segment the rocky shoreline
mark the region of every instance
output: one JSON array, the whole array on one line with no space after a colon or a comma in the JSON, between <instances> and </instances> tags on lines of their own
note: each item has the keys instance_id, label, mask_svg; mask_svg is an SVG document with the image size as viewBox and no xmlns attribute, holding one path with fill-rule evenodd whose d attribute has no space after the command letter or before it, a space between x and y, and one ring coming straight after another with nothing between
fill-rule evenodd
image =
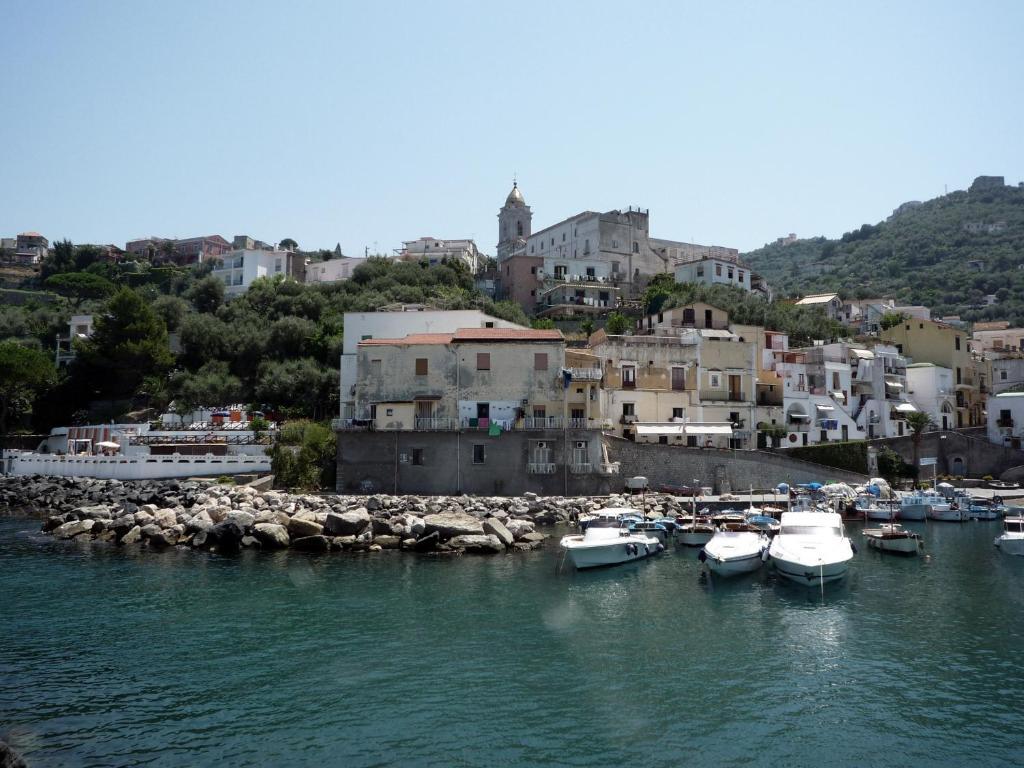
<instances>
[{"instance_id":1,"label":"rocky shoreline","mask_svg":"<svg viewBox=\"0 0 1024 768\"><path fill-rule=\"evenodd\" d=\"M605 506L629 506L627 497L488 497L349 496L296 494L202 481L165 481L129 482L80 478L0 477L0 509L12 514L43 517L42 530L60 539L81 539L152 548L189 547L230 554L245 548L273 550L288 548L307 552L400 550L440 554L494 554L540 548L548 536L536 528L569 522L582 513ZM648 496L648 509L652 516L675 513L682 504L671 496Z\"/></svg>"}]
</instances>

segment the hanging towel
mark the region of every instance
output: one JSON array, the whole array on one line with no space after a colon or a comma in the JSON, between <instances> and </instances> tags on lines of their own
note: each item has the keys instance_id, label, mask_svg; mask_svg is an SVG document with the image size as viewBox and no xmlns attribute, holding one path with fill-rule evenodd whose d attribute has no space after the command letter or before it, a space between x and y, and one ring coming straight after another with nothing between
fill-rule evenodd
<instances>
[{"instance_id":1,"label":"hanging towel","mask_svg":"<svg viewBox=\"0 0 1024 768\"><path fill-rule=\"evenodd\" d=\"M488 436L492 437L496 437L500 436L501 432L501 427L499 423L495 421L490 423L488 430Z\"/></svg>"}]
</instances>

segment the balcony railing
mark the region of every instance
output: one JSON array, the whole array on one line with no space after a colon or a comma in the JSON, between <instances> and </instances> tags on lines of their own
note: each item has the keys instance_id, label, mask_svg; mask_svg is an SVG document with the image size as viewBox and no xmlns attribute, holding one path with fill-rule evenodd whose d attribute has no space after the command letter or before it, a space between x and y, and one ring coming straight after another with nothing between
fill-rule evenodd
<instances>
[{"instance_id":1,"label":"balcony railing","mask_svg":"<svg viewBox=\"0 0 1024 768\"><path fill-rule=\"evenodd\" d=\"M576 474L589 474L592 470L592 464L589 462L583 462L581 463L572 463L569 468L571 473Z\"/></svg>"},{"instance_id":2,"label":"balcony railing","mask_svg":"<svg viewBox=\"0 0 1024 768\"><path fill-rule=\"evenodd\" d=\"M554 474L556 465L551 462L528 462L527 468L528 474Z\"/></svg>"},{"instance_id":3,"label":"balcony railing","mask_svg":"<svg viewBox=\"0 0 1024 768\"><path fill-rule=\"evenodd\" d=\"M509 431L513 429L514 423L512 420L483 418L477 418L467 417L461 419L460 425L462 429L475 430L488 430L490 426L496 424L504 431Z\"/></svg>"},{"instance_id":4,"label":"balcony railing","mask_svg":"<svg viewBox=\"0 0 1024 768\"><path fill-rule=\"evenodd\" d=\"M336 418L331 421L332 430L337 431L366 431L370 429L372 422L367 419L341 418Z\"/></svg>"},{"instance_id":5,"label":"balcony railing","mask_svg":"<svg viewBox=\"0 0 1024 768\"><path fill-rule=\"evenodd\" d=\"M573 381L600 381L603 376L603 371L599 368L568 368Z\"/></svg>"},{"instance_id":6,"label":"balcony railing","mask_svg":"<svg viewBox=\"0 0 1024 768\"><path fill-rule=\"evenodd\" d=\"M714 391L705 391L700 391L700 398L702 401L717 402L745 402L746 400L742 392L732 391L728 392Z\"/></svg>"},{"instance_id":7,"label":"balcony railing","mask_svg":"<svg viewBox=\"0 0 1024 768\"><path fill-rule=\"evenodd\" d=\"M562 425L562 418L553 416L551 417L525 417L523 421L523 428L530 430L553 429L560 429Z\"/></svg>"},{"instance_id":8,"label":"balcony railing","mask_svg":"<svg viewBox=\"0 0 1024 768\"><path fill-rule=\"evenodd\" d=\"M567 426L571 429L584 429L591 428L590 420L586 418L570 418ZM593 428L597 428L596 424Z\"/></svg>"},{"instance_id":9,"label":"balcony railing","mask_svg":"<svg viewBox=\"0 0 1024 768\"><path fill-rule=\"evenodd\" d=\"M997 426L1000 428L1014 428L1014 420L1011 418L1001 418L997 420Z\"/></svg>"},{"instance_id":10,"label":"balcony railing","mask_svg":"<svg viewBox=\"0 0 1024 768\"><path fill-rule=\"evenodd\" d=\"M455 429L455 420L448 418L422 417L417 417L414 421L414 429L420 431L450 431Z\"/></svg>"}]
</instances>

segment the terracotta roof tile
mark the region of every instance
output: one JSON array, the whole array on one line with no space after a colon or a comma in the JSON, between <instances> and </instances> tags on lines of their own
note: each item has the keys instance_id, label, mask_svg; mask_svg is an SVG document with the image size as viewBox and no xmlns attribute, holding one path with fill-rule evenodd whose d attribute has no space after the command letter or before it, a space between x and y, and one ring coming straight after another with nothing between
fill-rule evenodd
<instances>
[{"instance_id":1,"label":"terracotta roof tile","mask_svg":"<svg viewBox=\"0 0 1024 768\"><path fill-rule=\"evenodd\" d=\"M447 344L452 341L452 334L438 333L426 333L422 334L411 334L402 338L386 339L388 338L368 339L358 342L358 346L383 346L406 345L435 345Z\"/></svg>"},{"instance_id":2,"label":"terracotta roof tile","mask_svg":"<svg viewBox=\"0 0 1024 768\"><path fill-rule=\"evenodd\" d=\"M560 331L556 329L524 329L502 328L463 328L455 331L453 341L562 341L563 337Z\"/></svg>"}]
</instances>

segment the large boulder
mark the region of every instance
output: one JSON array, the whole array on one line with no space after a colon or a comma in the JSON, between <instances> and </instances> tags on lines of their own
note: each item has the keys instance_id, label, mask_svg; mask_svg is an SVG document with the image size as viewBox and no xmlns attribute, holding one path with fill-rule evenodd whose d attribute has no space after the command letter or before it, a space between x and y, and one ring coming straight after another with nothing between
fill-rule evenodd
<instances>
[{"instance_id":1,"label":"large boulder","mask_svg":"<svg viewBox=\"0 0 1024 768\"><path fill-rule=\"evenodd\" d=\"M426 533L437 532L440 539L444 540L459 536L481 536L485 534L480 521L473 517L465 514L440 513L426 515L423 519Z\"/></svg>"},{"instance_id":2,"label":"large boulder","mask_svg":"<svg viewBox=\"0 0 1024 768\"><path fill-rule=\"evenodd\" d=\"M158 533L149 537L149 544L154 547L161 548L177 545L179 538L178 532L172 528L162 530Z\"/></svg>"},{"instance_id":3,"label":"large boulder","mask_svg":"<svg viewBox=\"0 0 1024 768\"><path fill-rule=\"evenodd\" d=\"M322 535L313 535L292 540L291 545L293 549L309 552L320 553L327 552L331 546L331 539Z\"/></svg>"},{"instance_id":4,"label":"large boulder","mask_svg":"<svg viewBox=\"0 0 1024 768\"><path fill-rule=\"evenodd\" d=\"M225 552L236 551L239 547L245 531L234 521L226 519L217 524L207 532L207 543L212 543L216 544L219 550Z\"/></svg>"},{"instance_id":5,"label":"large boulder","mask_svg":"<svg viewBox=\"0 0 1024 768\"><path fill-rule=\"evenodd\" d=\"M333 512L327 513L323 529L325 534L333 536L359 535L370 523L370 516L365 508L359 508L351 511L341 513Z\"/></svg>"},{"instance_id":6,"label":"large boulder","mask_svg":"<svg viewBox=\"0 0 1024 768\"><path fill-rule=\"evenodd\" d=\"M154 523L158 525L162 528L169 528L177 523L177 518L175 512L170 509L158 509L154 515Z\"/></svg>"},{"instance_id":7,"label":"large boulder","mask_svg":"<svg viewBox=\"0 0 1024 768\"><path fill-rule=\"evenodd\" d=\"M283 525L272 523L257 523L254 527L253 531L255 536L265 548L284 548L289 546L290 538L287 530Z\"/></svg>"},{"instance_id":8,"label":"large boulder","mask_svg":"<svg viewBox=\"0 0 1024 768\"><path fill-rule=\"evenodd\" d=\"M120 540L122 544L134 544L139 542L142 538L141 527L136 525L130 529L122 536Z\"/></svg>"},{"instance_id":9,"label":"large boulder","mask_svg":"<svg viewBox=\"0 0 1024 768\"><path fill-rule=\"evenodd\" d=\"M297 539L320 535L324 528L313 520L297 517L292 517L288 524L288 533L293 539Z\"/></svg>"},{"instance_id":10,"label":"large boulder","mask_svg":"<svg viewBox=\"0 0 1024 768\"><path fill-rule=\"evenodd\" d=\"M505 525L515 540L521 540L525 535L534 531L535 525L532 521L517 519L509 519Z\"/></svg>"},{"instance_id":11,"label":"large boulder","mask_svg":"<svg viewBox=\"0 0 1024 768\"><path fill-rule=\"evenodd\" d=\"M496 518L493 517L482 520L482 527L485 534L489 534L498 538L504 546L509 547L514 541L514 536L506 526Z\"/></svg>"},{"instance_id":12,"label":"large boulder","mask_svg":"<svg viewBox=\"0 0 1024 768\"><path fill-rule=\"evenodd\" d=\"M467 552L487 554L505 552L505 547L496 535L488 534L477 534L475 535L460 535L452 538L446 543L449 547Z\"/></svg>"},{"instance_id":13,"label":"large boulder","mask_svg":"<svg viewBox=\"0 0 1024 768\"><path fill-rule=\"evenodd\" d=\"M374 544L383 549L396 549L400 547L401 543L401 537L394 535L383 535L374 537Z\"/></svg>"},{"instance_id":14,"label":"large boulder","mask_svg":"<svg viewBox=\"0 0 1024 768\"><path fill-rule=\"evenodd\" d=\"M69 539L84 533L91 532L94 526L94 521L90 519L84 520L77 520L64 523L54 530L54 535L59 538L65 539Z\"/></svg>"},{"instance_id":15,"label":"large boulder","mask_svg":"<svg viewBox=\"0 0 1024 768\"><path fill-rule=\"evenodd\" d=\"M233 521L241 527L243 531L250 529L254 522L254 515L249 512L240 510L237 510L226 513L225 520Z\"/></svg>"},{"instance_id":16,"label":"large boulder","mask_svg":"<svg viewBox=\"0 0 1024 768\"><path fill-rule=\"evenodd\" d=\"M186 529L190 532L208 531L213 527L214 523L209 514L205 510L201 510L186 522Z\"/></svg>"}]
</instances>

